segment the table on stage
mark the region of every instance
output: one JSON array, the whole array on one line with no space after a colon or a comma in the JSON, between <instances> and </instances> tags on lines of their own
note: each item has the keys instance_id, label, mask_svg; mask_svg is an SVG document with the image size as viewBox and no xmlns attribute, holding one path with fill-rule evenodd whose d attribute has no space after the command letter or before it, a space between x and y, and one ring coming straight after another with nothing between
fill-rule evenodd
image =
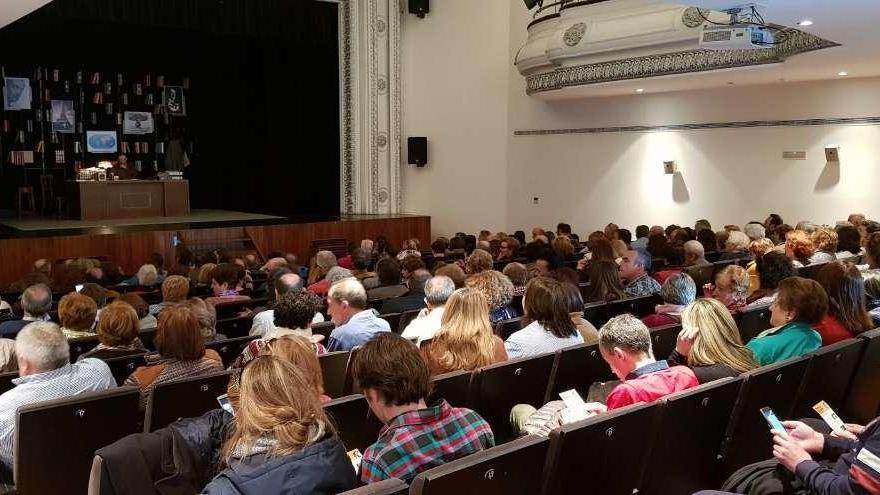
<instances>
[{"instance_id":1,"label":"table on stage","mask_svg":"<svg viewBox=\"0 0 880 495\"><path fill-rule=\"evenodd\" d=\"M72 213L82 220L125 219L132 218L187 216L190 212L188 180L119 180L117 181L68 181L70 197L72 201Z\"/></svg>"}]
</instances>

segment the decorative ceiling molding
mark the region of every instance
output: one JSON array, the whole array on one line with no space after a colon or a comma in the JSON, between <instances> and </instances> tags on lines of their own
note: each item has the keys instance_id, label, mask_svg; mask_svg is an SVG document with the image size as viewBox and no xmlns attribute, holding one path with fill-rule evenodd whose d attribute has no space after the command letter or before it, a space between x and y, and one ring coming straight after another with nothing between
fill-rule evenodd
<instances>
[{"instance_id":1,"label":"decorative ceiling molding","mask_svg":"<svg viewBox=\"0 0 880 495\"><path fill-rule=\"evenodd\" d=\"M514 136L536 136L586 134L625 133L676 131L770 127L806 127L840 125L880 125L880 117L876 116L870 117L829 118L782 120L743 121L656 125L579 128L539 129L523 129L514 131Z\"/></svg>"},{"instance_id":2,"label":"decorative ceiling molding","mask_svg":"<svg viewBox=\"0 0 880 495\"><path fill-rule=\"evenodd\" d=\"M789 29L783 43L770 48L755 50L732 50L728 51L690 50L559 68L549 72L540 72L526 76L526 94L534 94L568 87L679 74L684 74L779 63L794 55L839 46L838 44L799 30Z\"/></svg>"}]
</instances>

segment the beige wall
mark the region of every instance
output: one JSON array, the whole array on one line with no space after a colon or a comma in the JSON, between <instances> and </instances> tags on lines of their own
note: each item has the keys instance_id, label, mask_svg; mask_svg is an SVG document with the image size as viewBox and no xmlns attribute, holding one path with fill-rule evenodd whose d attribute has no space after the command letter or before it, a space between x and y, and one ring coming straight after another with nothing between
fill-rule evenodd
<instances>
[{"instance_id":1,"label":"beige wall","mask_svg":"<svg viewBox=\"0 0 880 495\"><path fill-rule=\"evenodd\" d=\"M432 2L430 14L423 20L407 14L402 29L402 63L404 147L406 136L428 136L429 164L421 169L405 164L402 176L405 212L431 214L434 235L443 235L460 230L474 231L484 227L499 229L507 224L507 122L509 24L496 21L508 19L510 4L502 0L442 0Z\"/></svg>"},{"instance_id":2,"label":"beige wall","mask_svg":"<svg viewBox=\"0 0 880 495\"><path fill-rule=\"evenodd\" d=\"M703 130L698 131L544 136L513 136L514 130L786 119L880 116L880 79L859 79L640 95L547 103L524 95L524 81L512 64L517 48L523 45L527 15L520 0L481 2L445 0L423 22L409 17L404 26L405 135L429 135L432 162L427 170L405 170L404 194L407 211L433 215L435 235L482 228L513 230L538 224L548 227L563 219L583 233L612 221L632 227L637 223L690 223L703 216L717 225L762 219L772 210L791 223L807 218L820 222L834 222L855 209L880 218L880 203L870 198L880 185L880 126L840 126ZM841 145L841 166L825 165L824 144L833 143ZM662 160L677 160L682 174L674 177L662 174ZM807 150L807 161L781 160L785 150ZM503 43L497 38L506 33L509 39ZM509 23L497 21L505 14Z\"/></svg>"}]
</instances>

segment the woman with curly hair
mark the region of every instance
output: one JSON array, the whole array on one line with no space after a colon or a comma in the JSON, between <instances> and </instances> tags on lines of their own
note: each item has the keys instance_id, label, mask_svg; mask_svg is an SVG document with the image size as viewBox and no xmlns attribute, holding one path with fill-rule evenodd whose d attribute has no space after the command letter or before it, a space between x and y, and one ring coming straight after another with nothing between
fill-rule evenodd
<instances>
[{"instance_id":1,"label":"woman with curly hair","mask_svg":"<svg viewBox=\"0 0 880 495\"><path fill-rule=\"evenodd\" d=\"M810 264L819 264L832 262L837 259L836 255L838 244L838 233L834 230L826 227L822 227L815 230L811 235L811 239L816 250L814 254L810 258Z\"/></svg>"},{"instance_id":2,"label":"woman with curly hair","mask_svg":"<svg viewBox=\"0 0 880 495\"><path fill-rule=\"evenodd\" d=\"M489 252L482 249L475 249L467 258L465 262L465 272L469 275L473 275L481 272L488 271L493 269L493 257Z\"/></svg>"},{"instance_id":3,"label":"woman with curly hair","mask_svg":"<svg viewBox=\"0 0 880 495\"><path fill-rule=\"evenodd\" d=\"M801 268L810 264L810 259L815 253L815 247L810 236L807 232L800 230L793 230L786 235L785 246L785 253L792 261L796 268Z\"/></svg>"},{"instance_id":4,"label":"woman with curly hair","mask_svg":"<svg viewBox=\"0 0 880 495\"><path fill-rule=\"evenodd\" d=\"M488 304L489 314L489 320L493 324L503 320L515 318L520 316L520 312L515 308L511 306L514 290L512 281L500 272L492 270L488 270L473 275L465 280L465 286L476 290L482 294Z\"/></svg>"},{"instance_id":5,"label":"woman with curly hair","mask_svg":"<svg viewBox=\"0 0 880 495\"><path fill-rule=\"evenodd\" d=\"M463 288L455 291L446 303L439 330L435 334L430 344L422 347L421 352L433 375L461 370L472 371L478 368L508 360L503 341L494 334L488 316L488 304L480 292L471 288Z\"/></svg>"}]
</instances>

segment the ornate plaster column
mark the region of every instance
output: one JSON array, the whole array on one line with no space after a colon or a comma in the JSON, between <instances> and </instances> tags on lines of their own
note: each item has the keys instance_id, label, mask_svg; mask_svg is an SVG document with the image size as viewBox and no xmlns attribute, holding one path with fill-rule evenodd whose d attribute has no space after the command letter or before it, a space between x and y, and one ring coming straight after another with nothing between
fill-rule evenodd
<instances>
[{"instance_id":1,"label":"ornate plaster column","mask_svg":"<svg viewBox=\"0 0 880 495\"><path fill-rule=\"evenodd\" d=\"M341 141L341 212L346 213L369 214L393 214L400 212L402 203L400 183L401 151L401 95L400 62L401 0L339 0L341 108L340 131Z\"/></svg>"}]
</instances>

